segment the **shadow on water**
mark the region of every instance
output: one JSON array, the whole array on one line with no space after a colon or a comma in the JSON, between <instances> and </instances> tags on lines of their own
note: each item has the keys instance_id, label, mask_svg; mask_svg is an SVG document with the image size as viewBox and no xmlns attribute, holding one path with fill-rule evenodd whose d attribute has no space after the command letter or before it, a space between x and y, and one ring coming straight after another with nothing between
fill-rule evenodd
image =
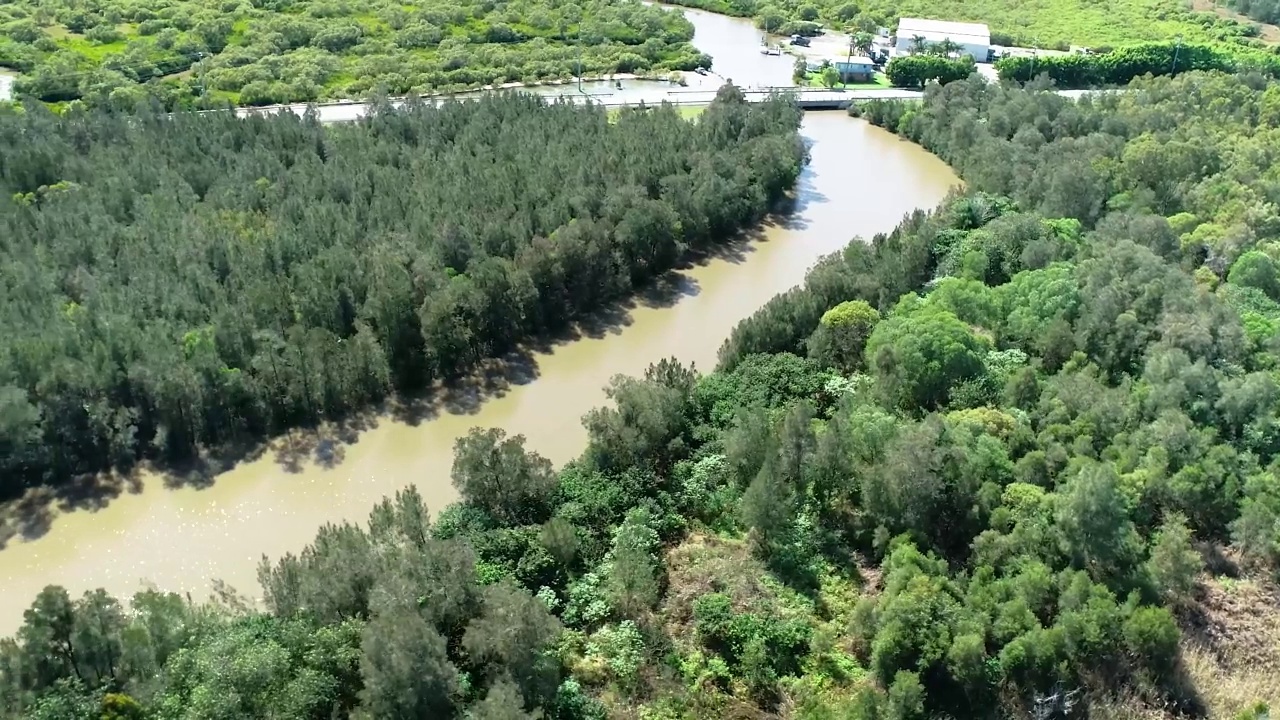
<instances>
[{"instance_id":1,"label":"shadow on water","mask_svg":"<svg viewBox=\"0 0 1280 720\"><path fill-rule=\"evenodd\" d=\"M809 228L810 222L807 218L808 210L815 205L825 204L829 202L829 198L818 190L814 177L814 173L810 170L806 170L801 176L798 181L793 195L790 199L786 212L776 214L772 220L779 226L789 231L803 231Z\"/></svg>"},{"instance_id":2,"label":"shadow on water","mask_svg":"<svg viewBox=\"0 0 1280 720\"><path fill-rule=\"evenodd\" d=\"M561 333L533 339L501 357L484 360L475 371L416 395L394 397L367 409L299 428L269 439L246 437L203 449L196 457L181 461L153 461L125 471L87 475L60 486L33 488L16 500L0 504L0 550L10 538L37 539L48 532L57 512L100 509L125 492L140 493L145 475L153 472L167 488L208 488L218 477L239 465L270 457L287 473L299 473L311 465L329 469L343 463L347 447L355 443L364 432L376 428L383 417L414 426L444 415L474 415L489 399L500 398L516 386L528 384L539 378L538 354L555 352L556 347L588 338L599 339L619 334L633 323L632 312L639 308L656 309L672 308L685 298L697 296L702 287L685 271L715 262L744 263L775 228L800 229L806 225L797 214L811 203L827 201L813 189L808 170L801 178L795 197L790 197L760 224L710 248L685 254L676 267L638 288L631 296L614 302L578 320Z\"/></svg>"},{"instance_id":3,"label":"shadow on water","mask_svg":"<svg viewBox=\"0 0 1280 720\"><path fill-rule=\"evenodd\" d=\"M19 537L25 540L37 539L47 533L51 527L56 512L97 511L125 492L133 493L140 492L142 487L141 473L134 469L82 475L56 487L35 487L16 500L0 505L0 550L12 538Z\"/></svg>"}]
</instances>

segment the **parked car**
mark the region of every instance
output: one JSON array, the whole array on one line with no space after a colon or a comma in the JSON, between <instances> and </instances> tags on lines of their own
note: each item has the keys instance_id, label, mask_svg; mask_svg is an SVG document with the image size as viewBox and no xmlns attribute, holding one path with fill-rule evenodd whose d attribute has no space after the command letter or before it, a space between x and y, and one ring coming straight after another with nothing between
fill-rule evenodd
<instances>
[{"instance_id":1,"label":"parked car","mask_svg":"<svg viewBox=\"0 0 1280 720\"><path fill-rule=\"evenodd\" d=\"M809 47L810 45L810 41L807 37L799 35L792 35L790 42L792 46Z\"/></svg>"}]
</instances>

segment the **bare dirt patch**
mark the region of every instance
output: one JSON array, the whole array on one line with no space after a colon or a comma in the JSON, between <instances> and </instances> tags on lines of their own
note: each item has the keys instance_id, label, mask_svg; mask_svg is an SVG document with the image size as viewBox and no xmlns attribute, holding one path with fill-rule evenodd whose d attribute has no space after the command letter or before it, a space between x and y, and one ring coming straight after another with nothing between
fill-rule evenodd
<instances>
[{"instance_id":1,"label":"bare dirt patch","mask_svg":"<svg viewBox=\"0 0 1280 720\"><path fill-rule=\"evenodd\" d=\"M1259 701L1267 702L1273 710L1280 708L1280 587L1272 580L1262 577L1229 578L1208 578L1202 585L1199 601L1184 619L1183 663L1187 676L1193 683L1211 718L1230 718Z\"/></svg>"},{"instance_id":2,"label":"bare dirt patch","mask_svg":"<svg viewBox=\"0 0 1280 720\"><path fill-rule=\"evenodd\" d=\"M1265 578L1213 578L1203 584L1203 593L1184 630L1190 639L1201 644L1223 668L1228 670L1267 669L1274 672L1280 683L1280 587Z\"/></svg>"},{"instance_id":3,"label":"bare dirt patch","mask_svg":"<svg viewBox=\"0 0 1280 720\"><path fill-rule=\"evenodd\" d=\"M727 539L713 535L695 534L667 553L666 564L668 569L669 589L663 604L663 614L669 624L691 630L693 621L693 603L700 597L708 593L723 592L730 598L736 611L749 612L772 600L774 592L762 582L768 571L752 556L745 542Z\"/></svg>"}]
</instances>

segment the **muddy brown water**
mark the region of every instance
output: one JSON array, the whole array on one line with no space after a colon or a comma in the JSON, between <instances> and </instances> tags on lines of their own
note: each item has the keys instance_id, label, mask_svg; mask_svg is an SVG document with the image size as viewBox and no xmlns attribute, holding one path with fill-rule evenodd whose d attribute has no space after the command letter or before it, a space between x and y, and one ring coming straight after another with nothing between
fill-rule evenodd
<instances>
[{"instance_id":1,"label":"muddy brown water","mask_svg":"<svg viewBox=\"0 0 1280 720\"><path fill-rule=\"evenodd\" d=\"M776 294L800 283L816 259L845 245L852 238L889 230L910 210L935 206L959 180L943 162L918 147L840 112L815 112L804 117L803 134L812 144L812 161L799 180L795 212L760 229L754 239L701 264L668 275L659 286L600 321L600 331L531 356L532 373L477 406L456 407L414 424L384 415L348 443L323 445L300 460L273 449L220 475L210 486L169 488L159 476L142 476L139 485L93 511L81 510L55 514L44 533L30 539L15 536L0 553L0 636L13 633L34 596L47 584L62 584L75 595L100 586L123 600L146 585L206 598L216 578L253 597L259 594L255 571L261 557L300 551L324 522L364 521L374 502L402 487L415 483L434 511L456 499L449 475L453 442L473 427L498 427L527 437L529 447L560 465L579 454L584 446L583 414L606 401L603 388L614 374L640 375L649 363L671 355L707 371L714 366L717 350L734 326ZM689 13L710 50L732 44L731 32L741 39L743 60L758 62L758 33L748 22L701 13ZM743 85L746 77L734 68L719 71Z\"/></svg>"}]
</instances>

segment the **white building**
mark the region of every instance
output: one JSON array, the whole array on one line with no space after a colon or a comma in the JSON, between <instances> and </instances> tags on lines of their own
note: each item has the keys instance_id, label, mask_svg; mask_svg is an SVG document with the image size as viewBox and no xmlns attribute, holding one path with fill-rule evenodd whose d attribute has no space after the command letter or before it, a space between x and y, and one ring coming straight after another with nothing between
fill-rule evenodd
<instances>
[{"instance_id":1,"label":"white building","mask_svg":"<svg viewBox=\"0 0 1280 720\"><path fill-rule=\"evenodd\" d=\"M922 38L925 44L937 44L947 39L958 45L962 53L970 55L978 62L987 62L991 45L989 28L986 24L952 22L913 18L901 18L895 36L894 46L896 53L911 53L917 44L916 38Z\"/></svg>"}]
</instances>

